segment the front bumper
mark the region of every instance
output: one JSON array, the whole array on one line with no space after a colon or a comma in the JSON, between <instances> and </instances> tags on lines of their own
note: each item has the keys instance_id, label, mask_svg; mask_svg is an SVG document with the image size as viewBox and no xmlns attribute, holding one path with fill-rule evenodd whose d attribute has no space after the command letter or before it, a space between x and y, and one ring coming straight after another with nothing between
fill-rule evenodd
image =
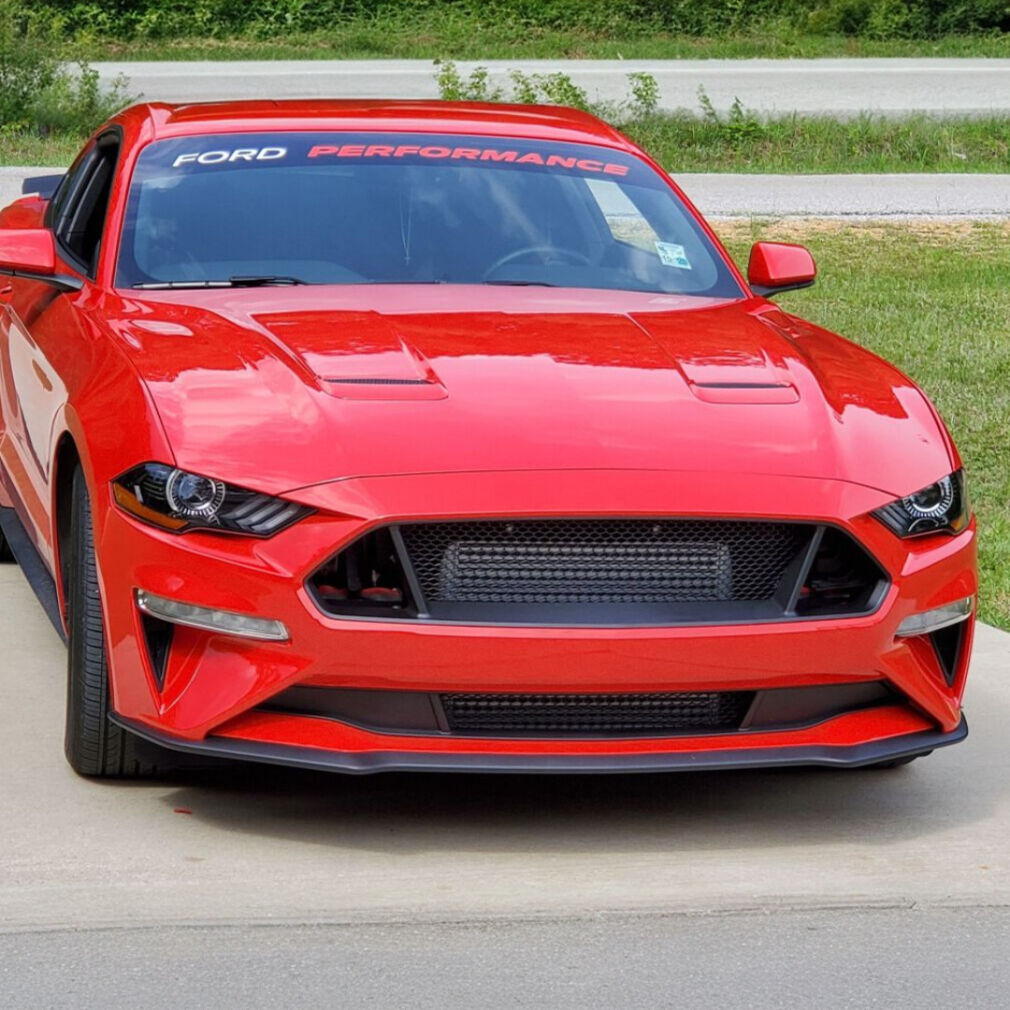
<instances>
[{"instance_id":1,"label":"front bumper","mask_svg":"<svg viewBox=\"0 0 1010 1010\"><path fill-rule=\"evenodd\" d=\"M977 593L975 531L903 542L866 515L888 499L878 491L842 482L766 477L749 481L746 503L739 488L705 474L634 473L602 476L588 471L548 475L512 474L439 475L347 481L311 488L292 496L319 511L266 542L201 533L176 536L143 526L106 503L99 520L99 558L110 650L110 675L115 718L132 731L178 749L354 772L412 768L535 771L623 771L794 764L870 764L927 751L964 738L961 704L971 635L970 620L957 670L946 677L928 640L895 638L905 617ZM801 519L843 526L873 554L892 582L878 609L869 616L698 627L497 627L333 618L322 614L305 589L305 580L329 555L372 525L418 517L447 518L516 515L660 515L670 514ZM754 690L875 681L888 683L903 702L837 715L812 726L700 736L542 739L377 732L335 720L268 711L261 706L292 686L407 691L528 692L665 692ZM162 676L152 668L134 596L135 588L193 604L282 620L291 633L288 642L255 642L197 629L177 628Z\"/></svg>"},{"instance_id":2,"label":"front bumper","mask_svg":"<svg viewBox=\"0 0 1010 1010\"><path fill-rule=\"evenodd\" d=\"M172 750L213 759L231 759L350 774L417 771L459 773L546 774L622 774L805 766L862 767L918 756L964 740L969 732L964 717L954 731L923 730L870 741L845 744L808 743L773 746L708 748L708 740L694 738L691 749L602 754L542 753L511 753L492 750L482 752L386 750L357 752L270 743L225 736L187 742L153 731L144 725L113 715L113 721L145 740Z\"/></svg>"}]
</instances>

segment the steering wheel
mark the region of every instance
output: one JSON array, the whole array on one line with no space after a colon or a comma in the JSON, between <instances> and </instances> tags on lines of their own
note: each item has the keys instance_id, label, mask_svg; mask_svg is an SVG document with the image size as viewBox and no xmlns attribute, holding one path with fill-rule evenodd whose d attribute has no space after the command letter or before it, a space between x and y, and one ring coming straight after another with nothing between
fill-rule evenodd
<instances>
[{"instance_id":1,"label":"steering wheel","mask_svg":"<svg viewBox=\"0 0 1010 1010\"><path fill-rule=\"evenodd\" d=\"M541 257L545 265L548 261L548 255L553 254L568 258L572 262L587 266L592 265L589 257L579 251L556 246L544 245L530 245L512 251L502 256L487 268L482 276L482 280L488 280L493 274L504 266L522 257L534 254Z\"/></svg>"}]
</instances>

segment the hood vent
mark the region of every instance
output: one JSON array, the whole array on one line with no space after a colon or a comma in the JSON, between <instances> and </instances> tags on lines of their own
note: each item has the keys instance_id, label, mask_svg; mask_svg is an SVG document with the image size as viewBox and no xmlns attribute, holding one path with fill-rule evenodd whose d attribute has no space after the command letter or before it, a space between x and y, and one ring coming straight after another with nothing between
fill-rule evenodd
<instances>
[{"instance_id":1,"label":"hood vent","mask_svg":"<svg viewBox=\"0 0 1010 1010\"><path fill-rule=\"evenodd\" d=\"M334 377L323 380L329 383L338 384L379 385L404 385L408 386L433 385L428 379L419 379L370 377Z\"/></svg>"}]
</instances>

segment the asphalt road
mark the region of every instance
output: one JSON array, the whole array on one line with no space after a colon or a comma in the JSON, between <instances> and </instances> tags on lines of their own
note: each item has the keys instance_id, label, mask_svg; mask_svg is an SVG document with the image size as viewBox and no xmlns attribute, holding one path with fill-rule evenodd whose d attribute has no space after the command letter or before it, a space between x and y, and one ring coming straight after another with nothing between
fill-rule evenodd
<instances>
[{"instance_id":1,"label":"asphalt road","mask_svg":"<svg viewBox=\"0 0 1010 1010\"><path fill-rule=\"evenodd\" d=\"M956 217L971 218L1010 217L1010 188L1007 175L947 174L841 175L768 175L675 173L676 180L707 217L769 217L792 216L840 217ZM25 176L52 173L54 168L0 168L0 207L19 197Z\"/></svg>"},{"instance_id":2,"label":"asphalt road","mask_svg":"<svg viewBox=\"0 0 1010 1010\"><path fill-rule=\"evenodd\" d=\"M954 115L978 115L1005 111L1010 102L1010 59L900 59L738 60L496 60L458 63L464 75L480 64L489 68L493 83L508 83L508 70L520 69L528 73L564 72L596 100L619 101L628 96L627 73L646 72L658 79L662 107L698 109L698 87L703 87L716 108L726 110L738 97L745 106L764 113L805 112L848 116L867 110L893 115L926 112ZM328 61L192 62L134 62L93 64L107 83L121 74L128 78L130 92L151 100L185 102L243 98L335 97L392 98L438 98L431 60L338 60Z\"/></svg>"},{"instance_id":3,"label":"asphalt road","mask_svg":"<svg viewBox=\"0 0 1010 1010\"><path fill-rule=\"evenodd\" d=\"M146 1010L211 1007L215 1010L347 1008L457 1008L540 1007L564 1010L605 1007L777 1010L889 1008L999 1010L1007 1006L1010 909L897 909L784 911L776 914L601 916L569 919L335 926L176 928L0 935L0 988L9 1007L142 1007Z\"/></svg>"}]
</instances>

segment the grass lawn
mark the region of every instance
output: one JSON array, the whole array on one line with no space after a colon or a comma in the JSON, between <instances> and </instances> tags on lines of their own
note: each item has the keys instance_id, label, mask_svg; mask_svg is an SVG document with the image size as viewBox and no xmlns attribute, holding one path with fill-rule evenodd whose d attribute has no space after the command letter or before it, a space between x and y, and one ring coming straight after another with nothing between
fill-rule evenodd
<instances>
[{"instance_id":1,"label":"grass lawn","mask_svg":"<svg viewBox=\"0 0 1010 1010\"><path fill-rule=\"evenodd\" d=\"M717 120L687 115L654 115L624 124L623 129L674 174L681 172L784 172L788 173L873 172L1010 172L1010 115L973 119L938 119L922 116L896 121L870 115L847 121L818 117L787 116L765 121L745 113ZM0 165L67 165L83 142L76 136L34 137L0 133Z\"/></svg>"},{"instance_id":2,"label":"grass lawn","mask_svg":"<svg viewBox=\"0 0 1010 1010\"><path fill-rule=\"evenodd\" d=\"M1010 223L922 223L884 224L800 220L789 222L720 222L718 230L739 262L745 263L748 246L759 238L806 243L819 263L820 277L814 288L781 296L782 307L846 336L897 364L928 392L948 424L963 456L980 528L981 599L980 614L985 621L1010 630Z\"/></svg>"},{"instance_id":3,"label":"grass lawn","mask_svg":"<svg viewBox=\"0 0 1010 1010\"><path fill-rule=\"evenodd\" d=\"M610 58L637 59L709 58L922 57L1010 56L1010 34L955 36L931 40L875 40L833 35L798 35L785 25L762 32L711 38L688 37L620 24L609 33L593 32L584 28L554 29L535 26L518 19L483 19L449 7L438 12L405 11L402 16L352 17L324 31L305 33L283 32L283 38L249 35L226 38L203 37L129 40L96 37L78 40L82 54L92 60L303 59L401 58L436 59Z\"/></svg>"},{"instance_id":4,"label":"grass lawn","mask_svg":"<svg viewBox=\"0 0 1010 1010\"><path fill-rule=\"evenodd\" d=\"M75 134L58 135L43 138L33 135L0 132L0 166L50 166L63 168L68 167L83 145L84 138Z\"/></svg>"},{"instance_id":5,"label":"grass lawn","mask_svg":"<svg viewBox=\"0 0 1010 1010\"><path fill-rule=\"evenodd\" d=\"M967 172L1002 173L1010 171L1010 116L996 116L976 119L918 116L897 120L867 114L851 120L792 115L765 120L742 111L717 120L686 115L657 115L625 124L624 131L672 172L816 173Z\"/></svg>"}]
</instances>

